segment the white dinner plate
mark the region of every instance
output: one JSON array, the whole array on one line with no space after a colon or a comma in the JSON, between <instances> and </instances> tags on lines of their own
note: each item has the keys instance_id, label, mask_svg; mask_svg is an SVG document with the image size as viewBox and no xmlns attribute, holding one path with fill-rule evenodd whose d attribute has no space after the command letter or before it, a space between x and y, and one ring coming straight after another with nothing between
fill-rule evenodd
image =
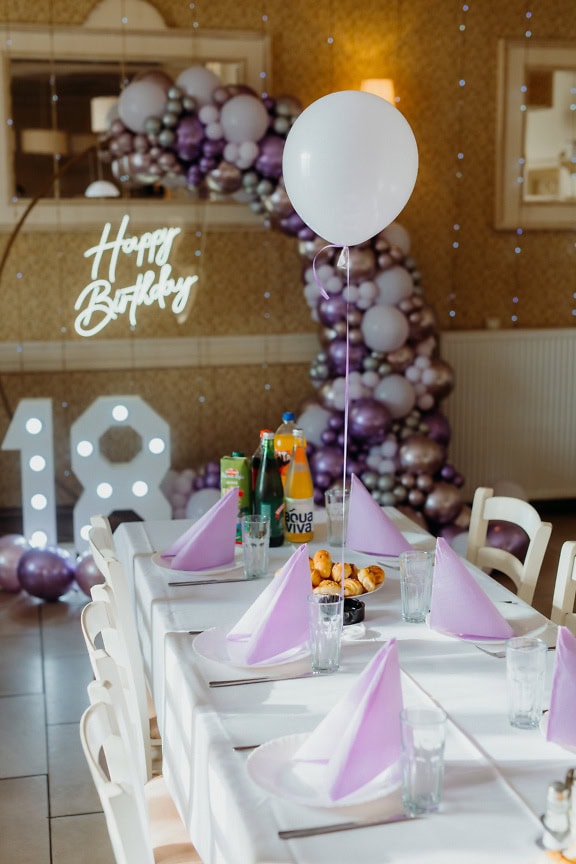
<instances>
[{"instance_id":1,"label":"white dinner plate","mask_svg":"<svg viewBox=\"0 0 576 864\"><path fill-rule=\"evenodd\" d=\"M327 808L338 808L362 804L385 797L397 789L401 783L400 766L399 762L350 795L336 800L331 799L323 788L323 782L327 767L318 763L306 762L295 762L293 758L298 749L308 737L308 733L291 735L275 739L262 745L252 752L247 761L247 769L252 780L265 790L278 797L291 800L302 805Z\"/></svg>"},{"instance_id":2,"label":"white dinner plate","mask_svg":"<svg viewBox=\"0 0 576 864\"><path fill-rule=\"evenodd\" d=\"M166 571L173 576L187 578L191 576L217 576L221 574L227 574L235 570L243 568L242 553L241 548L235 550L235 560L226 565L221 565L217 567L195 570L191 569L187 570L173 569L171 565L171 558L163 557L163 553L157 552L152 555L152 560L157 566Z\"/></svg>"},{"instance_id":3,"label":"white dinner plate","mask_svg":"<svg viewBox=\"0 0 576 864\"><path fill-rule=\"evenodd\" d=\"M502 616L510 625L514 631L514 636L536 636L543 632L548 626L548 622L545 620L535 626L534 621L534 610L521 604L512 604L507 606L502 611ZM503 646L507 640L500 637L488 637L480 635L476 636L470 635L461 635L446 631L439 628L433 628L435 632L465 641L496 646Z\"/></svg>"},{"instance_id":4,"label":"white dinner plate","mask_svg":"<svg viewBox=\"0 0 576 864\"><path fill-rule=\"evenodd\" d=\"M545 739L547 734L548 721L549 717L548 713L543 714L541 719L539 725L540 730ZM549 742L556 744L561 747L567 751L572 753L576 753L576 746L572 746L568 745L560 744L556 742Z\"/></svg>"},{"instance_id":5,"label":"white dinner plate","mask_svg":"<svg viewBox=\"0 0 576 864\"><path fill-rule=\"evenodd\" d=\"M257 664L243 664L235 662L229 654L225 630L220 628L212 628L202 632L194 639L193 647L197 654L203 658L237 668L248 669L269 668L279 666L285 667L288 663L295 663L309 657L309 648L295 650L276 657L269 661L265 661Z\"/></svg>"}]
</instances>

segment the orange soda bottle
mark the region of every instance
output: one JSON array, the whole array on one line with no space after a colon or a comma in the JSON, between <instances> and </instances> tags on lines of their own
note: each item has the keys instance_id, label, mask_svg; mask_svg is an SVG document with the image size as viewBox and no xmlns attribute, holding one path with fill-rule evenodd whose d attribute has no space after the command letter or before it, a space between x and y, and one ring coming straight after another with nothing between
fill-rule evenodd
<instances>
[{"instance_id":1,"label":"orange soda bottle","mask_svg":"<svg viewBox=\"0 0 576 864\"><path fill-rule=\"evenodd\" d=\"M282 415L282 422L275 431L274 440L274 447L276 458L280 468L280 472L283 484L285 484L293 448L293 431L296 427L294 412L286 411Z\"/></svg>"},{"instance_id":2,"label":"orange soda bottle","mask_svg":"<svg viewBox=\"0 0 576 864\"><path fill-rule=\"evenodd\" d=\"M314 490L312 476L307 458L304 434L301 429L296 428L292 431L294 444L284 487L285 513L285 537L287 541L294 543L300 543L312 541L314 534Z\"/></svg>"}]
</instances>

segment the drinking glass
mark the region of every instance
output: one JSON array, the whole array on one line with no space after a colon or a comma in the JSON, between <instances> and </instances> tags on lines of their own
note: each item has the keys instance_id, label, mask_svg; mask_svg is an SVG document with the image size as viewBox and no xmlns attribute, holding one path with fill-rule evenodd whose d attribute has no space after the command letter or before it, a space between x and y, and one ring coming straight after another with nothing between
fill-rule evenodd
<instances>
[{"instance_id":1,"label":"drinking glass","mask_svg":"<svg viewBox=\"0 0 576 864\"><path fill-rule=\"evenodd\" d=\"M340 647L343 624L343 599L341 595L311 594L308 598L309 640L312 670L321 673L333 672L338 670L340 661Z\"/></svg>"},{"instance_id":2,"label":"drinking glass","mask_svg":"<svg viewBox=\"0 0 576 864\"><path fill-rule=\"evenodd\" d=\"M415 550L401 552L399 556L402 620L409 622L416 623L425 621L427 615L430 609L430 604L433 576L434 552Z\"/></svg>"},{"instance_id":3,"label":"drinking glass","mask_svg":"<svg viewBox=\"0 0 576 864\"><path fill-rule=\"evenodd\" d=\"M341 487L334 487L325 491L325 505L327 517L328 531L328 543L332 546L345 546L348 516L349 500L349 490Z\"/></svg>"},{"instance_id":4,"label":"drinking glass","mask_svg":"<svg viewBox=\"0 0 576 864\"><path fill-rule=\"evenodd\" d=\"M401 712L403 803L406 812L413 815L437 811L441 801L444 766L444 752L446 729L446 713L438 708L408 708Z\"/></svg>"},{"instance_id":5,"label":"drinking glass","mask_svg":"<svg viewBox=\"0 0 576 864\"><path fill-rule=\"evenodd\" d=\"M519 636L509 639L506 644L506 657L509 721L512 726L525 729L538 727L542 716L547 650L547 644L539 638Z\"/></svg>"},{"instance_id":6,"label":"drinking glass","mask_svg":"<svg viewBox=\"0 0 576 864\"><path fill-rule=\"evenodd\" d=\"M268 570L270 535L270 516L262 514L253 515L249 514L241 517L242 535L242 545L245 577L250 578L255 578L267 575Z\"/></svg>"}]
</instances>

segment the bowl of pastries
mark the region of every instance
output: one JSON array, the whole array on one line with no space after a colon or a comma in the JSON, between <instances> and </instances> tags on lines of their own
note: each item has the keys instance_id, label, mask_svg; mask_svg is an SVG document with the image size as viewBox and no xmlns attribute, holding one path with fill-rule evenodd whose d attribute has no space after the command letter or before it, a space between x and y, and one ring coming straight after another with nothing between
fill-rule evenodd
<instances>
[{"instance_id":1,"label":"bowl of pastries","mask_svg":"<svg viewBox=\"0 0 576 864\"><path fill-rule=\"evenodd\" d=\"M309 560L313 593L322 594L340 594L342 590L342 579L344 598L356 597L375 591L381 586L385 578L385 572L381 566L374 564L364 566L349 562L334 561L329 551L324 549L318 549Z\"/></svg>"}]
</instances>

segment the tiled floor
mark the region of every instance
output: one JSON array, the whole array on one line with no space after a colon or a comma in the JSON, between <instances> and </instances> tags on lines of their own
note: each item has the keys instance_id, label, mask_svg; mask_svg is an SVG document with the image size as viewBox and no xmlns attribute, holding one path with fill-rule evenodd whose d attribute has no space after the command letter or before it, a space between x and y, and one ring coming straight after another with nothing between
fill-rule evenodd
<instances>
[{"instance_id":1,"label":"tiled floor","mask_svg":"<svg viewBox=\"0 0 576 864\"><path fill-rule=\"evenodd\" d=\"M113 864L113 858L101 809L82 753L78 732L78 722L87 702L86 687L92 675L79 624L80 610L88 598L76 589L56 603L43 603L23 593L17 595L0 592L0 863L13 864ZM553 523L554 528L539 581L534 605L547 615L550 611L557 563L562 541L576 538L576 506L571 502L538 506L542 516ZM0 517L0 535L16 529L5 528Z\"/></svg>"}]
</instances>

